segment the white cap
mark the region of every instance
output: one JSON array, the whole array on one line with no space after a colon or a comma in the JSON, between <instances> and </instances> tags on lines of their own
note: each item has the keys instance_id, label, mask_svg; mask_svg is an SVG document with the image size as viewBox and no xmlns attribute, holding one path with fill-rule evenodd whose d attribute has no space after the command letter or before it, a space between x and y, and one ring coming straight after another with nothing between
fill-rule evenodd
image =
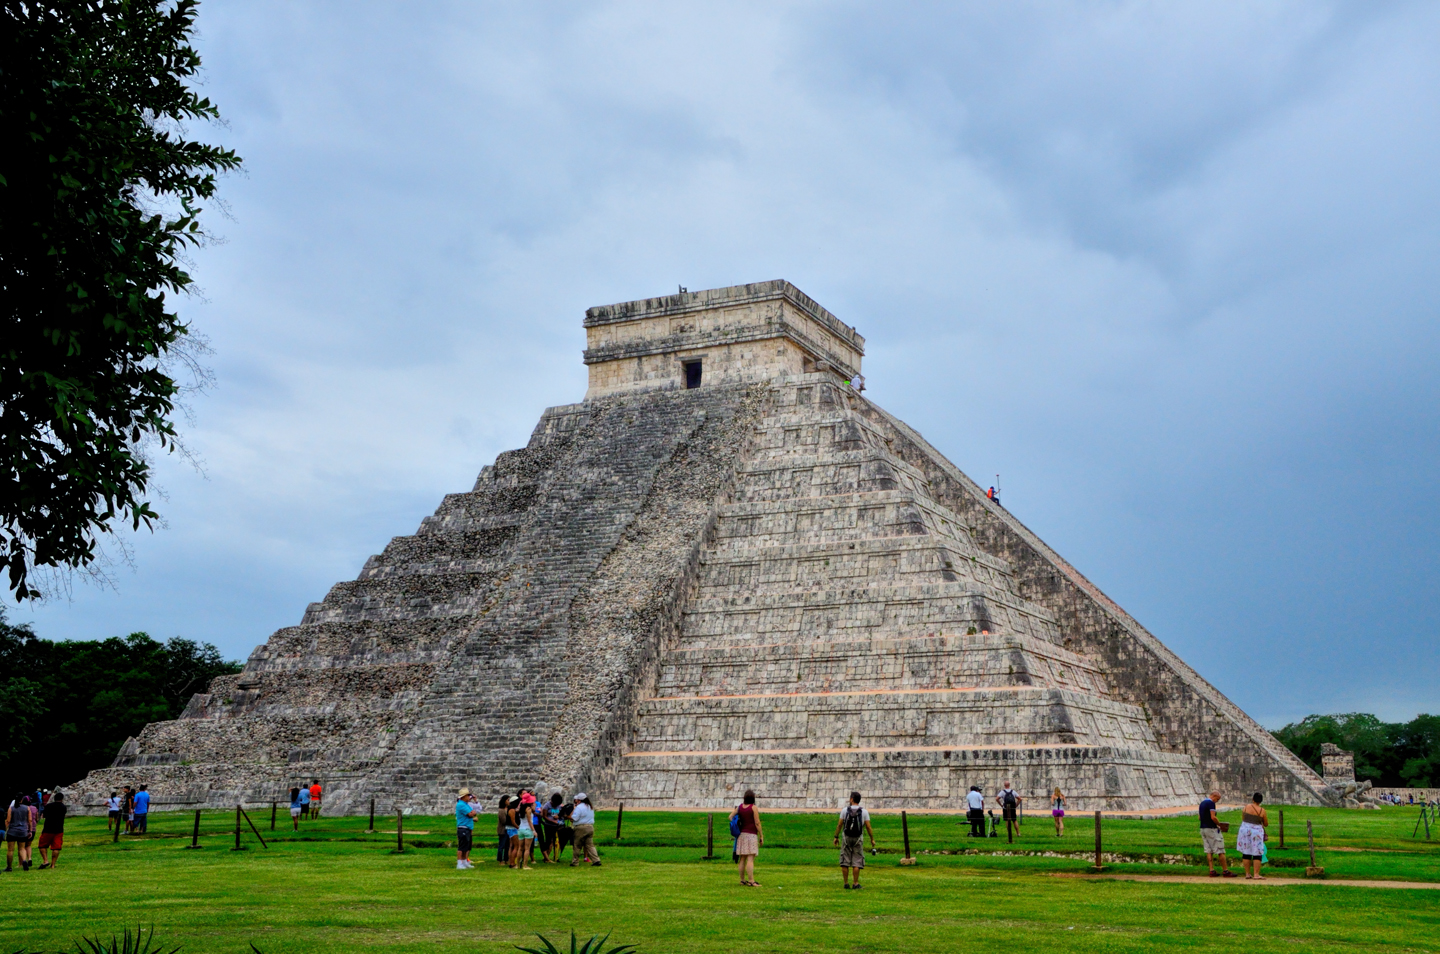
<instances>
[{"instance_id":1,"label":"white cap","mask_svg":"<svg viewBox=\"0 0 1440 954\"><path fill-rule=\"evenodd\" d=\"M588 797L586 793L581 792L576 794L575 799L577 801L585 800Z\"/></svg>"}]
</instances>

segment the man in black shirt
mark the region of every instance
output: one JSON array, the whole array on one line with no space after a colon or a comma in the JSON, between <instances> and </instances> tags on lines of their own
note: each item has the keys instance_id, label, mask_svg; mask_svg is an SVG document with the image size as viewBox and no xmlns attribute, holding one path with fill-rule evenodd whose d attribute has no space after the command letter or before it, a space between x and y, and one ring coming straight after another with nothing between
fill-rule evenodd
<instances>
[{"instance_id":1,"label":"man in black shirt","mask_svg":"<svg viewBox=\"0 0 1440 954\"><path fill-rule=\"evenodd\" d=\"M43 824L39 839L38 846L42 862L40 869L55 868L58 864L58 856L63 846L63 836L66 807L63 794L56 792L42 810ZM46 856L47 849L51 852L48 862Z\"/></svg>"},{"instance_id":2,"label":"man in black shirt","mask_svg":"<svg viewBox=\"0 0 1440 954\"><path fill-rule=\"evenodd\" d=\"M1216 872L1214 866L1214 857L1218 855L1220 859L1224 877L1236 877L1228 868L1228 859L1225 853L1224 836L1218 820L1217 805L1220 795L1220 791L1212 791L1208 797L1200 802L1199 809L1201 835L1210 877L1220 877L1221 873Z\"/></svg>"}]
</instances>

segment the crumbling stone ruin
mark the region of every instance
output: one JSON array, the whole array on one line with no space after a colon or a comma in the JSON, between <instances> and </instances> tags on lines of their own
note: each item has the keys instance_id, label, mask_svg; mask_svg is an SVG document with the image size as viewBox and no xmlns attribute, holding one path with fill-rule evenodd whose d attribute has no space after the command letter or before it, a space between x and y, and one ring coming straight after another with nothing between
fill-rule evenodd
<instances>
[{"instance_id":1,"label":"crumbling stone ruin","mask_svg":"<svg viewBox=\"0 0 1440 954\"><path fill-rule=\"evenodd\" d=\"M525 449L502 453L468 492L449 495L413 536L398 538L251 655L242 673L217 679L175 721L152 724L76 787L89 808L120 783L145 780L161 808L273 801L295 780L322 779L327 811L443 811L460 784L492 797L525 783L642 807L727 807L751 787L773 808L832 808L858 788L873 808L952 808L972 783L993 792L1004 778L1041 802L1059 784L1075 809L1139 810L1196 804L1203 790L1266 791L1269 800L1315 804L1331 795L1322 780L913 431L862 394L863 338L793 286L780 280L625 303L587 311L589 389L583 402L546 410Z\"/></svg>"}]
</instances>

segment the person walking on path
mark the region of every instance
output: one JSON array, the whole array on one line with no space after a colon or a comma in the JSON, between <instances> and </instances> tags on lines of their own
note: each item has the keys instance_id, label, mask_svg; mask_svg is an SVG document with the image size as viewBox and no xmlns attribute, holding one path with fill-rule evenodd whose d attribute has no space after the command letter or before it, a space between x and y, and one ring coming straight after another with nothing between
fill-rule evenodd
<instances>
[{"instance_id":1,"label":"person walking on path","mask_svg":"<svg viewBox=\"0 0 1440 954\"><path fill-rule=\"evenodd\" d=\"M1217 790L1210 792L1208 797L1199 803L1200 831L1210 877L1237 877L1229 868L1225 851L1224 832L1218 819L1217 808L1221 793ZM1217 856L1221 861L1222 872L1216 872L1214 860Z\"/></svg>"},{"instance_id":2,"label":"person walking on path","mask_svg":"<svg viewBox=\"0 0 1440 954\"><path fill-rule=\"evenodd\" d=\"M1007 827L1007 838L1011 835L1012 830L1017 835L1020 827L1018 815L1018 808L1023 799L1011 786L1010 781L1005 780L1001 791L996 794L997 801L1002 810L1002 815Z\"/></svg>"},{"instance_id":3,"label":"person walking on path","mask_svg":"<svg viewBox=\"0 0 1440 954\"><path fill-rule=\"evenodd\" d=\"M593 866L600 866L601 862L594 844L594 836L595 814L593 806L585 792L576 794L574 808L571 814L574 832L571 866L578 866L582 857Z\"/></svg>"},{"instance_id":4,"label":"person walking on path","mask_svg":"<svg viewBox=\"0 0 1440 954\"><path fill-rule=\"evenodd\" d=\"M38 843L42 863L40 869L53 868L58 867L58 856L63 846L63 835L66 810L63 793L55 792L42 811L44 820ZM47 861L46 851L50 850L50 856Z\"/></svg>"},{"instance_id":5,"label":"person walking on path","mask_svg":"<svg viewBox=\"0 0 1440 954\"><path fill-rule=\"evenodd\" d=\"M979 786L972 785L966 797L967 801L967 818L971 826L970 837L984 837L984 798Z\"/></svg>"},{"instance_id":6,"label":"person walking on path","mask_svg":"<svg viewBox=\"0 0 1440 954\"><path fill-rule=\"evenodd\" d=\"M872 851L876 848L868 811L860 806L861 796L860 792L851 792L849 804L841 809L833 843L839 847L843 835L840 859L844 889L852 889L851 881L853 877L853 889L861 889L860 872L865 866L862 835L868 832Z\"/></svg>"},{"instance_id":7,"label":"person walking on path","mask_svg":"<svg viewBox=\"0 0 1440 954\"><path fill-rule=\"evenodd\" d=\"M744 886L757 887L761 886L754 878L754 867L759 848L763 843L763 830L754 790L746 790L743 802L732 812L730 817L739 819L739 831L735 851L739 873L740 884Z\"/></svg>"},{"instance_id":8,"label":"person walking on path","mask_svg":"<svg viewBox=\"0 0 1440 954\"><path fill-rule=\"evenodd\" d=\"M309 787L310 801L310 809L309 818L314 819L319 819L321 804L322 787L318 779L314 779Z\"/></svg>"},{"instance_id":9,"label":"person walking on path","mask_svg":"<svg viewBox=\"0 0 1440 954\"><path fill-rule=\"evenodd\" d=\"M455 809L457 832L457 870L466 870L474 867L469 858L473 845L473 835L474 821L480 810L471 804L473 794L467 787L462 787L457 794Z\"/></svg>"},{"instance_id":10,"label":"person walking on path","mask_svg":"<svg viewBox=\"0 0 1440 954\"><path fill-rule=\"evenodd\" d=\"M142 784L134 797L134 813L135 817L134 834L144 835L148 830L148 816L151 797L146 785Z\"/></svg>"},{"instance_id":11,"label":"person walking on path","mask_svg":"<svg viewBox=\"0 0 1440 954\"><path fill-rule=\"evenodd\" d=\"M1055 825L1057 837L1063 837L1066 798L1059 786L1055 786L1052 795L1052 816Z\"/></svg>"},{"instance_id":12,"label":"person walking on path","mask_svg":"<svg viewBox=\"0 0 1440 954\"><path fill-rule=\"evenodd\" d=\"M22 793L17 793L7 809L5 825L5 834L7 861L4 872L12 871L16 853L20 851L22 870L27 870L24 860L24 852L22 847L29 837L29 812L24 803L27 797Z\"/></svg>"},{"instance_id":13,"label":"person walking on path","mask_svg":"<svg viewBox=\"0 0 1440 954\"><path fill-rule=\"evenodd\" d=\"M501 864L507 864L509 859L509 814L510 796L502 795L499 800L497 814L497 862Z\"/></svg>"},{"instance_id":14,"label":"person walking on path","mask_svg":"<svg viewBox=\"0 0 1440 954\"><path fill-rule=\"evenodd\" d=\"M292 822L292 831L299 831L299 823L303 809L303 807L300 797L300 788L297 786L290 788L290 802L289 809Z\"/></svg>"},{"instance_id":15,"label":"person walking on path","mask_svg":"<svg viewBox=\"0 0 1440 954\"><path fill-rule=\"evenodd\" d=\"M1252 802L1242 808L1242 820L1237 839L1237 849L1241 854L1246 879L1267 880L1260 872L1265 853L1265 829L1268 824L1268 816L1261 804L1263 797L1262 792L1256 792L1252 797Z\"/></svg>"}]
</instances>

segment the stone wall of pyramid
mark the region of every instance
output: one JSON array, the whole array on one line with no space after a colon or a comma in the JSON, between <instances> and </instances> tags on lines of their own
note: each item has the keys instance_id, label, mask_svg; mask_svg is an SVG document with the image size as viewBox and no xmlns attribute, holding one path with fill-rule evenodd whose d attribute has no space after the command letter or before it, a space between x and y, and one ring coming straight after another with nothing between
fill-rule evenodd
<instances>
[{"instance_id":1,"label":"stone wall of pyramid","mask_svg":"<svg viewBox=\"0 0 1440 954\"><path fill-rule=\"evenodd\" d=\"M1037 797L1059 784L1077 809L1141 810L1194 804L1202 790L1267 791L1270 800L1316 803L1321 780L913 432L857 391L862 338L787 283L772 282L609 306L589 312L591 389L584 403L547 410L526 448L501 455L468 493L449 495L413 536L399 538L252 654L241 674L216 680L176 721L153 724L78 785L81 804L94 809L113 786L146 781L161 807L267 804L300 780L322 779L330 811L441 811L460 784L493 799L526 783L643 807L725 807L751 787L772 807L829 809L858 787L875 808L949 808L970 787L1008 780ZM704 362L701 386L686 390L686 365Z\"/></svg>"}]
</instances>

